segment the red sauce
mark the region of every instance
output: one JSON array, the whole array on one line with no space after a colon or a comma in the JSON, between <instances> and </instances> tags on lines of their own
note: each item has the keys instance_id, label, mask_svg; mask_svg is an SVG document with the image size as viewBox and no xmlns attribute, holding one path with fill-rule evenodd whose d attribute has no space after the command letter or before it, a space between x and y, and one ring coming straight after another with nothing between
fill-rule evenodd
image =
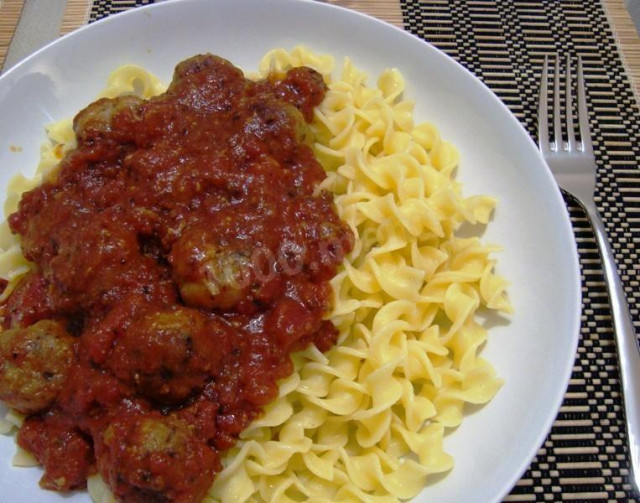
<instances>
[{"instance_id":1,"label":"red sauce","mask_svg":"<svg viewBox=\"0 0 640 503\"><path fill-rule=\"evenodd\" d=\"M325 176L308 145L307 123L324 96L325 86L320 75L305 67L258 82L247 81L240 70L221 58L205 54L179 63L167 93L147 101L132 97L97 100L74 118L78 147L67 155L52 178L23 196L18 211L8 218L12 231L21 235L24 255L36 265L3 306L5 331L0 337L0 398L12 405L25 403L29 415L17 439L45 468L42 487L65 491L86 485L86 477L98 469L120 501L200 501L220 469L219 454L233 445L241 432L277 394L277 381L293 372L289 354L312 343L324 352L336 342L336 328L323 318L331 304L330 280L353 243L353 235L334 210L332 195L316 189ZM41 391L36 402L23 392L29 383ZM18 364L12 355L38 347Z\"/></svg>"}]
</instances>

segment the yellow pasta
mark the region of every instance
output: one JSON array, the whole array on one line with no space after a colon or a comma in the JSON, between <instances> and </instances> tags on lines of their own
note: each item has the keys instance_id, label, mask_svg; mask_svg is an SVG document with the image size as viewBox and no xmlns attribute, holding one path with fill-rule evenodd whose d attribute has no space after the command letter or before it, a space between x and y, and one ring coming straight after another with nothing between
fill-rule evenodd
<instances>
[{"instance_id":1,"label":"yellow pasta","mask_svg":"<svg viewBox=\"0 0 640 503\"><path fill-rule=\"evenodd\" d=\"M392 502L414 498L429 482L429 476L451 470L454 460L442 449L446 429L458 426L464 417L465 403L484 404L496 394L502 383L492 366L477 354L488 336L474 316L481 307L510 313L505 280L494 272L496 247L483 244L479 238L459 238L454 233L464 222L488 224L496 200L486 196L463 197L460 184L452 177L460 156L451 144L441 139L435 125L413 123L413 104L403 99L404 81L397 69L384 71L374 86L367 86L367 77L347 59L335 77L332 58L298 47L289 52L279 48L267 54L259 64L259 76L305 64L321 72L330 88L323 103L316 109L312 128L315 138L315 153L328 174L321 188L333 191L339 214L357 236L356 244L332 284L336 298L329 317L340 331L339 344L324 355L313 346L293 356L295 372L280 383L279 397L242 433L240 441L224 456L224 467L204 500L208 502L236 502L353 501ZM43 150L38 176L33 181L20 178L12 185L5 212L12 212L21 194L47 176L75 141L69 120L48 128L51 145ZM109 80L104 97L132 93L148 97L163 91L159 81L141 68L128 65L117 70ZM19 252L19 239L9 234L6 224L0 230L0 275L12 283L30 267ZM99 503L114 501L103 481L97 475L88 481L89 493Z\"/></svg>"},{"instance_id":2,"label":"yellow pasta","mask_svg":"<svg viewBox=\"0 0 640 503\"><path fill-rule=\"evenodd\" d=\"M330 318L340 330L339 345L324 355L312 348L294 356L296 386L283 386L279 398L268 406L264 417L252 424L226 458L226 466L210 490L208 501L395 501L413 498L428 482L429 475L450 471L454 460L442 449L445 430L461 424L465 403L482 404L490 400L502 384L491 365L477 355L487 333L473 318L480 306L510 312L505 280L494 273L493 247L483 245L478 238L456 238L455 232L463 222L488 223L496 200L485 196L462 197L460 185L451 177L459 159L455 147L441 139L433 124L413 125L412 104L401 99L405 84L397 69L383 72L375 87L366 87L366 76L347 60L334 80L332 62L301 47L289 52L274 50L260 62L261 75L305 64L323 73L330 89L322 105L316 109L313 127L316 154L329 175L322 186L335 194L338 211L359 239L333 284L336 300Z\"/></svg>"}]
</instances>

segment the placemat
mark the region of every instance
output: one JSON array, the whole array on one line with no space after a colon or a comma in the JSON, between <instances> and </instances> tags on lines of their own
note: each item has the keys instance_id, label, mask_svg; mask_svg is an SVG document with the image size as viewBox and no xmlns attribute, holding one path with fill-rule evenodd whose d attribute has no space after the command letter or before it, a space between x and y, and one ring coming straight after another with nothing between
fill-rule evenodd
<instances>
[{"instance_id":1,"label":"placemat","mask_svg":"<svg viewBox=\"0 0 640 503\"><path fill-rule=\"evenodd\" d=\"M0 0L0 69L1 69L14 33L18 23L23 6L25 0Z\"/></svg>"},{"instance_id":2,"label":"placemat","mask_svg":"<svg viewBox=\"0 0 640 503\"><path fill-rule=\"evenodd\" d=\"M627 40L614 36L610 22L620 12L607 12L603 3L593 0L334 0L330 2L364 11L397 25L432 43L467 67L498 95L536 140L537 90L541 64L545 54L568 53L574 56L581 53L585 66L594 148L598 162L598 202L615 252L637 331L640 325L638 276L640 239L640 114L629 71L617 45L635 41L633 31L623 33ZM629 466L616 354L607 295L595 241L585 216L576 204L566 199L578 244L583 284L583 308L581 337L573 374L561 409L550 433L527 471L505 501L638 501L628 480ZM69 31L80 25L136 6L150 4L154 0L70 0L62 31ZM639 58L636 46L624 51L627 58ZM605 3L622 5L622 1Z\"/></svg>"}]
</instances>

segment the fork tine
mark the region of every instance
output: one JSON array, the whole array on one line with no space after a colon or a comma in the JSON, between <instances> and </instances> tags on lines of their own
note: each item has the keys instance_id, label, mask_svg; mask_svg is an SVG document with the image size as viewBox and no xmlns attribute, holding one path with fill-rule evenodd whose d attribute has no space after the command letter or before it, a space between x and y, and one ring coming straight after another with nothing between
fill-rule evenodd
<instances>
[{"instance_id":1,"label":"fork tine","mask_svg":"<svg viewBox=\"0 0 640 503\"><path fill-rule=\"evenodd\" d=\"M545 55L541 76L538 105L538 133L539 147L543 154L546 155L550 152L548 129L548 57Z\"/></svg>"},{"instance_id":2,"label":"fork tine","mask_svg":"<svg viewBox=\"0 0 640 503\"><path fill-rule=\"evenodd\" d=\"M557 54L555 57L554 82L554 98L553 100L554 104L553 108L554 130L554 135L555 149L558 153L564 150L562 138L560 111L560 79L559 58Z\"/></svg>"},{"instance_id":3,"label":"fork tine","mask_svg":"<svg viewBox=\"0 0 640 503\"><path fill-rule=\"evenodd\" d=\"M577 145L574 132L573 117L573 105L572 100L573 98L571 72L571 59L569 54L567 54L565 76L565 117L566 124L567 146L567 150L570 152L577 150Z\"/></svg>"},{"instance_id":4,"label":"fork tine","mask_svg":"<svg viewBox=\"0 0 640 503\"><path fill-rule=\"evenodd\" d=\"M579 126L583 152L593 154L593 150L590 132L589 122L586 99L584 79L582 60L581 56L578 56L578 61L577 84Z\"/></svg>"}]
</instances>

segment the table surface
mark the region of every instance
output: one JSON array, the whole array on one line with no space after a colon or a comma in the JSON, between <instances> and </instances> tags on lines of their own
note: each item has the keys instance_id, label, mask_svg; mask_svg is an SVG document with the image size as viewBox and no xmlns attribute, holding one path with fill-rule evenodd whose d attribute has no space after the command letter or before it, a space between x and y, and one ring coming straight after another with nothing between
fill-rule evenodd
<instances>
[{"instance_id":1,"label":"table surface","mask_svg":"<svg viewBox=\"0 0 640 503\"><path fill-rule=\"evenodd\" d=\"M640 114L638 110L640 74L640 40L622 0L420 0L329 0L334 3L373 15L427 40L466 66L501 98L535 139L536 135L537 80L544 55L564 51L581 54L586 68L594 146L598 163L598 204L610 236L636 328L640 327L638 270L640 243ZM629 464L611 316L594 238L582 211L568 198L567 205L578 243L583 284L583 310L580 342L573 373L563 404L550 433L532 463L505 501L639 501L628 480ZM53 38L85 24L129 8L155 2L148 0L0 0L0 68L6 68Z\"/></svg>"}]
</instances>

